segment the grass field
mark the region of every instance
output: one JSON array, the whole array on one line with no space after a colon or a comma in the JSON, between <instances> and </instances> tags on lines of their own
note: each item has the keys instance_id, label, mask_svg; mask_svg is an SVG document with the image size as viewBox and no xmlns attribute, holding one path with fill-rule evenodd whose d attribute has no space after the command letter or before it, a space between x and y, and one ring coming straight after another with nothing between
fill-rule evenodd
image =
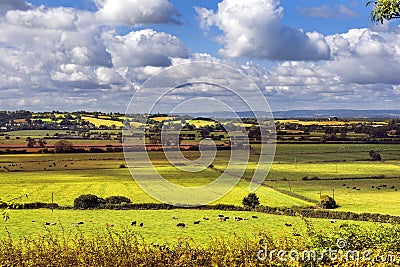
<instances>
[{"instance_id":1,"label":"grass field","mask_svg":"<svg viewBox=\"0 0 400 267\"><path fill-rule=\"evenodd\" d=\"M186 122L188 123L195 126L197 128L205 127L206 126L210 126L208 125L212 126L216 124L215 123L214 121L202 120L198 120L199 119L195 120L190 120Z\"/></svg>"},{"instance_id":2,"label":"grass field","mask_svg":"<svg viewBox=\"0 0 400 267\"><path fill-rule=\"evenodd\" d=\"M314 199L319 199L319 193L331 195L334 189L335 199L341 206L336 210L345 211L350 211L358 213L364 212L388 214L400 216L398 205L400 198L400 192L396 190L400 188L400 179L356 179L358 180L330 181L292 181L290 184L293 192ZM278 182L269 183L276 187L289 190L288 182L278 181ZM385 187L378 187L382 185L388 185Z\"/></svg>"},{"instance_id":3,"label":"grass field","mask_svg":"<svg viewBox=\"0 0 400 267\"><path fill-rule=\"evenodd\" d=\"M292 232L303 234L306 230L305 222L298 217L281 216L248 212L242 212L207 210L184 210L180 209L172 210L128 210L124 211L112 210L55 210L52 214L51 210L18 210L12 211L10 221L0 222L0 238L7 235L5 227L12 233L14 239L30 236L37 236L45 233L46 229L61 234L63 230L67 234L77 233L78 229L71 225L80 222L85 223L79 226L79 230L86 234L93 234L102 229L106 229L106 224L114 224L113 230L121 231L126 228L130 228L144 237L147 242L156 242L160 243L175 242L181 238L190 238L199 243L207 243L211 237L229 237L235 234L241 236L251 236L260 231L267 232L274 236L287 236L293 239ZM330 231L345 221L338 221L334 224L325 219L311 219L317 230ZM380 225L364 222L356 222L356 224L372 227ZM219 214L229 217L228 221L222 222L218 221ZM145 227L131 226L132 221L139 223L143 222ZM246 221L233 221L235 216L249 219ZM175 225L180 222L185 223L186 227L181 229ZM45 222L57 222L56 226L45 226ZM285 223L292 224L292 227L285 227ZM256 214L258 218L251 218ZM203 220L204 216L210 220ZM199 224L193 223L200 220Z\"/></svg>"},{"instance_id":4,"label":"grass field","mask_svg":"<svg viewBox=\"0 0 400 267\"><path fill-rule=\"evenodd\" d=\"M110 127L113 125L114 125L117 127L122 127L123 125L124 124L120 121L115 121L108 119L97 118L85 116L81 116L81 119L88 121L93 124L97 127L99 127L102 125Z\"/></svg>"},{"instance_id":5,"label":"grass field","mask_svg":"<svg viewBox=\"0 0 400 267\"><path fill-rule=\"evenodd\" d=\"M113 195L121 195L129 197L134 203L140 203L159 202L148 196L134 181L127 169L110 168L106 165L97 167L106 167L102 169L87 170L83 169L52 171L12 172L4 172L0 174L0 195L11 198L24 190L28 191L30 194L28 202L33 202L37 201L46 202L51 202L51 193L54 192L55 202L61 205L72 205L74 199L80 195L89 193L98 195L102 197L107 197ZM261 187L257 193L260 197L261 203L268 203L269 206L300 206L309 205L309 203L281 194L267 187ZM198 177L172 178L175 174L168 168L159 167L158 170L162 173L167 173L170 181L177 184L188 186L199 186L206 183L217 177L217 173L207 170L205 174L209 177L205 178ZM248 194L248 183L244 181L238 184L232 191L215 203L233 204L240 205L242 198ZM143 170L139 169L135 174L139 175Z\"/></svg>"},{"instance_id":6,"label":"grass field","mask_svg":"<svg viewBox=\"0 0 400 267\"><path fill-rule=\"evenodd\" d=\"M400 200L400 192L395 190L400 188L400 145L341 145L277 144L276 157L266 181L256 192L262 205L277 207L309 206L314 204L274 190L283 189L314 200L319 200L319 193L331 195L334 188L339 211L365 212L400 215L398 204ZM122 195L128 197L135 203L159 202L148 195L136 184L127 168L119 168L125 162L123 153L84 153L82 154L48 154L0 155L0 194L3 199L9 199L27 190L30 194L26 202L51 202L52 191L54 195L54 200L57 204L72 206L74 198L89 193L104 197L115 195ZM12 220L3 224L17 237L43 232L43 221L60 221L67 231L76 230L71 224L78 221L86 222L80 228L84 231L92 232L108 223L114 224L116 228L128 227L131 220L144 221L145 227L137 230L151 241L169 241L178 237L190 236L203 242L211 235L251 234L257 228L277 233L294 230L281 225L287 220L300 228L304 225L300 219L273 215L259 214L259 220L220 223L214 220L220 211L175 210L171 211L114 211L106 210L94 211L56 210L53 214L48 210L12 210ZM208 168L198 173L188 173L171 166L162 152L150 152L149 155L157 171L172 183L194 187L209 183L221 175L219 171L225 169L230 151L219 151L213 163L214 169ZM241 205L241 201L248 193L248 180L241 180L233 190L214 203ZM257 166L257 145L246 168L245 178L250 178ZM370 161L368 153L371 148L381 153L385 163ZM137 161L132 171L134 175L145 175L148 171L141 162ZM173 216L178 217L190 227L184 229L178 229ZM199 157L199 151L185 151L183 155L192 160ZM193 221L200 220L205 216L214 219L194 226ZM316 221L324 228L329 229L329 221ZM311 178L317 176L320 180L303 181L304 176ZM228 217L241 216L234 212L224 212ZM251 213L244 213L243 217L250 217ZM377 188L386 183L386 187Z\"/></svg>"},{"instance_id":7,"label":"grass field","mask_svg":"<svg viewBox=\"0 0 400 267\"><path fill-rule=\"evenodd\" d=\"M25 138L29 136L29 137L36 138L42 138L45 136L53 136L56 134L66 134L67 131L65 130L20 130L22 131L18 131L2 132L2 133L9 136L14 137L18 136L22 138L25 137Z\"/></svg>"},{"instance_id":8,"label":"grass field","mask_svg":"<svg viewBox=\"0 0 400 267\"><path fill-rule=\"evenodd\" d=\"M168 117L165 116L161 117L152 117L151 119L155 121L160 122L168 120L173 120L176 118L174 117Z\"/></svg>"}]
</instances>

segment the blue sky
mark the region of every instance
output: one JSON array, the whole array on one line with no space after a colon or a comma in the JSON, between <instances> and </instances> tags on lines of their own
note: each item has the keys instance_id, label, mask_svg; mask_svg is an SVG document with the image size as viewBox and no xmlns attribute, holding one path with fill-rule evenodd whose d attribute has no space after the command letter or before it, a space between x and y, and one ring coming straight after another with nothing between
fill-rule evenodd
<instances>
[{"instance_id":1,"label":"blue sky","mask_svg":"<svg viewBox=\"0 0 400 267\"><path fill-rule=\"evenodd\" d=\"M400 69L398 65L400 57L400 30L398 21L392 21L382 26L372 24L369 20L370 9L365 6L365 1L338 1L316 0L304 1L282 0L251 0L247 1L231 0L208 1L202 0L90 0L78 1L0 0L0 51L3 56L0 60L0 110L19 109L42 110L81 110L124 111L132 97L144 81L165 68L200 60L226 64L233 67L250 78L268 100L272 110L353 108L358 109L397 109L400 96ZM195 96L212 97L219 94L216 90L200 88L183 89L165 99L171 108ZM201 79L213 82L228 74L198 71L190 74L192 78ZM150 99L155 91L148 90Z\"/></svg>"}]
</instances>

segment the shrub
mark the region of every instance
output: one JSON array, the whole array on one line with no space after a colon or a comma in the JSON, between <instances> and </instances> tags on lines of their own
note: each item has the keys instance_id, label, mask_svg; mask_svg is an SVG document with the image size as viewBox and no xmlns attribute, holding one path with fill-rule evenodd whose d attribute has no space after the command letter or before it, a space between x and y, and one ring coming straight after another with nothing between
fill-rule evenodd
<instances>
[{"instance_id":1,"label":"shrub","mask_svg":"<svg viewBox=\"0 0 400 267\"><path fill-rule=\"evenodd\" d=\"M101 204L105 203L104 199L101 198L91 194L85 194L87 195L82 195L75 199L74 200L74 208L77 209L89 209L98 208Z\"/></svg>"},{"instance_id":2,"label":"shrub","mask_svg":"<svg viewBox=\"0 0 400 267\"><path fill-rule=\"evenodd\" d=\"M327 195L322 195L320 199L320 204L322 208L327 209L333 209L338 207L334 199L331 197Z\"/></svg>"},{"instance_id":3,"label":"shrub","mask_svg":"<svg viewBox=\"0 0 400 267\"><path fill-rule=\"evenodd\" d=\"M370 150L369 153L369 155L373 161L381 161L382 159L380 154L374 150Z\"/></svg>"},{"instance_id":4,"label":"shrub","mask_svg":"<svg viewBox=\"0 0 400 267\"><path fill-rule=\"evenodd\" d=\"M91 147L89 150L89 153L102 153L105 151L103 149L95 147Z\"/></svg>"},{"instance_id":5,"label":"shrub","mask_svg":"<svg viewBox=\"0 0 400 267\"><path fill-rule=\"evenodd\" d=\"M258 196L254 193L250 193L248 196L243 198L242 203L242 204L246 207L254 208L260 204Z\"/></svg>"},{"instance_id":6,"label":"shrub","mask_svg":"<svg viewBox=\"0 0 400 267\"><path fill-rule=\"evenodd\" d=\"M59 140L61 141L57 141L54 145L54 148L56 153L63 153L72 152L73 150L73 144L70 142L66 140Z\"/></svg>"},{"instance_id":7,"label":"shrub","mask_svg":"<svg viewBox=\"0 0 400 267\"><path fill-rule=\"evenodd\" d=\"M105 198L105 202L111 204L116 204L127 203L131 203L131 200L129 198L122 196L112 196Z\"/></svg>"}]
</instances>

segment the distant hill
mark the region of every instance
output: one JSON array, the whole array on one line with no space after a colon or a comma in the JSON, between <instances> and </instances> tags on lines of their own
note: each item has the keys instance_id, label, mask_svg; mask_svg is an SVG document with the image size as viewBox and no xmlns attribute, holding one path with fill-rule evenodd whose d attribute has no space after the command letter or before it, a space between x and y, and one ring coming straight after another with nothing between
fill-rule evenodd
<instances>
[{"instance_id":1,"label":"distant hill","mask_svg":"<svg viewBox=\"0 0 400 267\"><path fill-rule=\"evenodd\" d=\"M277 111L273 112L274 118L326 118L330 117L349 118L400 118L400 110L362 110L340 109L335 109L331 110L299 110ZM220 111L222 112L206 112L183 114L178 115L188 115L198 117L223 118L230 118L234 117L231 112ZM266 117L270 116L270 112L258 111L253 112L249 111L237 112L239 117L244 118L248 118L255 117L254 113L255 114L262 117Z\"/></svg>"},{"instance_id":2,"label":"distant hill","mask_svg":"<svg viewBox=\"0 0 400 267\"><path fill-rule=\"evenodd\" d=\"M362 110L340 109L336 109L334 110L297 110L281 111L273 112L275 118L322 118L333 117L335 116L341 118L400 118L400 110Z\"/></svg>"}]
</instances>

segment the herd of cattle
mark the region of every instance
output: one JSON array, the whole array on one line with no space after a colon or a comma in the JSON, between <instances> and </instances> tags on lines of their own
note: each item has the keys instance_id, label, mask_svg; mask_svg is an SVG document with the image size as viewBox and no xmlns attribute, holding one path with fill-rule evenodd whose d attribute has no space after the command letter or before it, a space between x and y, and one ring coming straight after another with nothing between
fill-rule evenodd
<instances>
[{"instance_id":1,"label":"herd of cattle","mask_svg":"<svg viewBox=\"0 0 400 267\"><path fill-rule=\"evenodd\" d=\"M220 214L217 219L221 222L224 222L230 219L231 218ZM135 226L144 227L144 223L142 222L132 221L131 224L131 226ZM250 220L247 218L237 217L233 217L234 221L239 221L244 220L242 221ZM84 224L84 222L80 221L80 222L71 224L73 227L77 227ZM56 222L45 222L45 225L48 226L53 226L57 224ZM175 226L185 228L186 226L186 224L182 222L180 222ZM115 225L108 223L105 225L108 227L112 227ZM195 221L194 220L194 224L200 224L201 221L199 220ZM203 217L203 220L206 221L211 220L207 217ZM257 219L259 217L254 215L252 217L253 219ZM173 220L178 220L178 218L176 217L172 217Z\"/></svg>"},{"instance_id":2,"label":"herd of cattle","mask_svg":"<svg viewBox=\"0 0 400 267\"><path fill-rule=\"evenodd\" d=\"M217 219L221 222L224 222L230 219L231 218L220 214ZM236 217L234 217L234 221L238 221L245 220L243 221L249 220L248 218ZM180 222L175 225L178 227L186 228L186 224L182 222ZM193 224L197 225L201 223L201 220L196 220L198 221L194 221ZM132 221L131 224L131 226L135 226L137 225L137 221ZM205 221L209 221L211 219L207 217L203 217L204 222ZM257 219L259 217L254 215L252 217L253 219ZM171 218L174 220L178 220L178 218L174 216L174 217ZM139 227L143 227L143 223L140 223Z\"/></svg>"},{"instance_id":3,"label":"herd of cattle","mask_svg":"<svg viewBox=\"0 0 400 267\"><path fill-rule=\"evenodd\" d=\"M221 214L217 216L217 220L220 222L225 222L231 218L226 216L225 216ZM137 226L137 225L141 228L145 226L143 222L132 221L130 226ZM249 218L243 217L236 217L236 216L232 218L235 221L245 221L249 220ZM181 222L180 222L175 225L180 228L185 228L187 227L185 223ZM77 223L73 223L72 226L77 227L80 225L85 224L82 221ZM57 224L54 222L46 222L45 225L49 226ZM193 224L197 225L201 223L201 219L193 222ZM251 218L254 219L258 219L258 216L252 214ZM205 217L203 217L203 221L209 221L210 219L211 218ZM287 227L292 227L292 224L288 223L283 224ZM293 232L294 237L295 236L301 236L297 232ZM115 225L107 223L107 227L112 227ZM173 220L178 220L179 218L175 217L172 217ZM331 223L336 223L336 220L330 220Z\"/></svg>"}]
</instances>

